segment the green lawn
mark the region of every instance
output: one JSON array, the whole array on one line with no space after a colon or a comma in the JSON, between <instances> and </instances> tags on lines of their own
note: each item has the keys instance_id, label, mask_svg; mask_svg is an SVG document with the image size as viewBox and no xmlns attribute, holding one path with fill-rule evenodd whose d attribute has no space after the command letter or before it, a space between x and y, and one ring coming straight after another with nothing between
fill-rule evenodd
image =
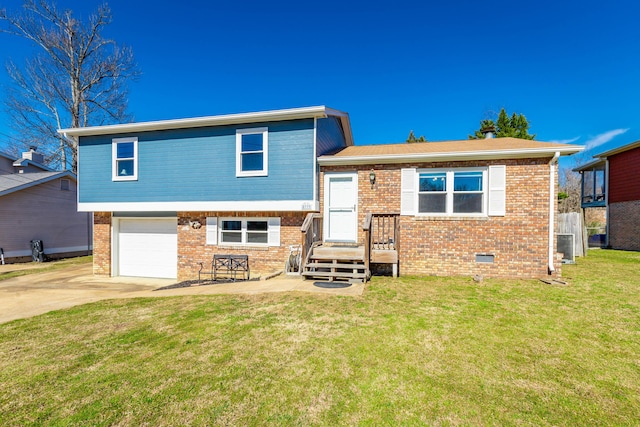
<instances>
[{"instance_id":1,"label":"green lawn","mask_svg":"<svg viewBox=\"0 0 640 427\"><path fill-rule=\"evenodd\" d=\"M0 325L0 425L136 425L162 426L187 425L531 425L637 425L640 415L640 253L594 250L574 266L564 266L565 287L524 280L487 280L477 284L469 278L374 278L361 297L333 297L295 293L243 296L180 297L99 302Z\"/></svg>"},{"instance_id":2,"label":"green lawn","mask_svg":"<svg viewBox=\"0 0 640 427\"><path fill-rule=\"evenodd\" d=\"M91 263L93 258L92 256L84 256L80 257L69 258L39 263L33 262L21 264L8 264L1 266L0 273L0 280L5 280L10 278L49 271L57 270L69 267L70 266Z\"/></svg>"}]
</instances>

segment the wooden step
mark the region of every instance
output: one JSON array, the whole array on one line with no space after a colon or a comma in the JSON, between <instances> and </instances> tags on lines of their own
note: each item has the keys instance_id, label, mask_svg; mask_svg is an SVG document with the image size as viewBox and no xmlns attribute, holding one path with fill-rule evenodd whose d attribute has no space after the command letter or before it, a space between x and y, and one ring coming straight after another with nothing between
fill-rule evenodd
<instances>
[{"instance_id":1,"label":"wooden step","mask_svg":"<svg viewBox=\"0 0 640 427\"><path fill-rule=\"evenodd\" d=\"M315 253L310 256L310 259L314 260L327 261L337 260L338 261L351 261L364 262L364 258L356 255L344 254L346 255L338 254L331 255L327 254L317 254Z\"/></svg>"},{"instance_id":2,"label":"wooden step","mask_svg":"<svg viewBox=\"0 0 640 427\"><path fill-rule=\"evenodd\" d=\"M314 248L310 258L312 259L331 260L341 260L350 261L355 260L360 261L364 261L364 247L335 247L319 246Z\"/></svg>"},{"instance_id":3,"label":"wooden step","mask_svg":"<svg viewBox=\"0 0 640 427\"><path fill-rule=\"evenodd\" d=\"M365 265L361 263L345 263L321 262L313 261L306 264L305 268L327 268L350 269L364 269Z\"/></svg>"},{"instance_id":4,"label":"wooden step","mask_svg":"<svg viewBox=\"0 0 640 427\"><path fill-rule=\"evenodd\" d=\"M326 277L331 278L335 280L343 279L347 280L348 279L360 279L364 280L366 277L366 273L355 273L341 272L319 271L305 271L300 274L306 277Z\"/></svg>"}]
</instances>

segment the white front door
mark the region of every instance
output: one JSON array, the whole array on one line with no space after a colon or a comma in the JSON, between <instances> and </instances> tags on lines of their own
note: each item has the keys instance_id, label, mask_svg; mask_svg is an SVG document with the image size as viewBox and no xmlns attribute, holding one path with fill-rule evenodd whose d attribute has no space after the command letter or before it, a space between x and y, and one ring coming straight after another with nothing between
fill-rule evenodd
<instances>
[{"instance_id":1,"label":"white front door","mask_svg":"<svg viewBox=\"0 0 640 427\"><path fill-rule=\"evenodd\" d=\"M358 193L357 172L353 173L329 173L325 174L324 216L325 220L324 231L324 240L338 242L357 242L357 209Z\"/></svg>"}]
</instances>

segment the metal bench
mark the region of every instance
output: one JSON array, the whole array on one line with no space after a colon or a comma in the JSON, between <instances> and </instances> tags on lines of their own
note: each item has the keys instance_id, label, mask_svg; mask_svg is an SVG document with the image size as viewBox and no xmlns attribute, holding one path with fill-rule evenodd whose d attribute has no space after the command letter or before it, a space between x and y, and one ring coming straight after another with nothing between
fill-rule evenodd
<instances>
[{"instance_id":1,"label":"metal bench","mask_svg":"<svg viewBox=\"0 0 640 427\"><path fill-rule=\"evenodd\" d=\"M217 281L220 275L233 280L235 283L240 273L242 280L250 280L250 271L248 255L229 255L215 254L212 259L210 271L204 271L204 263L200 263L200 269L198 273L198 281L201 282L201 276L207 274L210 276L213 281Z\"/></svg>"}]
</instances>

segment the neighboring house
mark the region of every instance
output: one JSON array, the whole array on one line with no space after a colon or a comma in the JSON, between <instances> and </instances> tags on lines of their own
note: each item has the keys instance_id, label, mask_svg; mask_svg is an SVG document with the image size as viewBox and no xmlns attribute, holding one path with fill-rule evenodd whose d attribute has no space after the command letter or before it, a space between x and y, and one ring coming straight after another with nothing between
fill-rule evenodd
<instances>
[{"instance_id":1,"label":"neighboring house","mask_svg":"<svg viewBox=\"0 0 640 427\"><path fill-rule=\"evenodd\" d=\"M252 271L282 270L292 245L303 245L304 276L334 279L364 279L371 270L397 271L401 274L454 274L520 277L536 277L559 273L560 263L556 256L554 228L557 202L557 157L581 151L582 147L509 138L436 143L354 146L348 114L322 106L283 110L64 130L58 131L79 141L79 211L94 212L94 274L188 279L196 278L201 262L209 263L214 254L248 254Z\"/></svg>"},{"instance_id":2,"label":"neighboring house","mask_svg":"<svg viewBox=\"0 0 640 427\"><path fill-rule=\"evenodd\" d=\"M42 164L43 156L32 148L18 159L5 153L0 153L0 246L3 250L6 262L30 260L32 255L30 240L42 240L45 256L55 258L89 254L91 249L92 227L91 215L87 213L78 213L76 206L77 200L76 177L73 173L66 171L54 171Z\"/></svg>"},{"instance_id":3,"label":"neighboring house","mask_svg":"<svg viewBox=\"0 0 640 427\"><path fill-rule=\"evenodd\" d=\"M582 177L582 208L606 207L607 232L605 245L614 249L640 251L640 140L621 147L604 152L595 156L595 160L573 170L580 172Z\"/></svg>"}]
</instances>

